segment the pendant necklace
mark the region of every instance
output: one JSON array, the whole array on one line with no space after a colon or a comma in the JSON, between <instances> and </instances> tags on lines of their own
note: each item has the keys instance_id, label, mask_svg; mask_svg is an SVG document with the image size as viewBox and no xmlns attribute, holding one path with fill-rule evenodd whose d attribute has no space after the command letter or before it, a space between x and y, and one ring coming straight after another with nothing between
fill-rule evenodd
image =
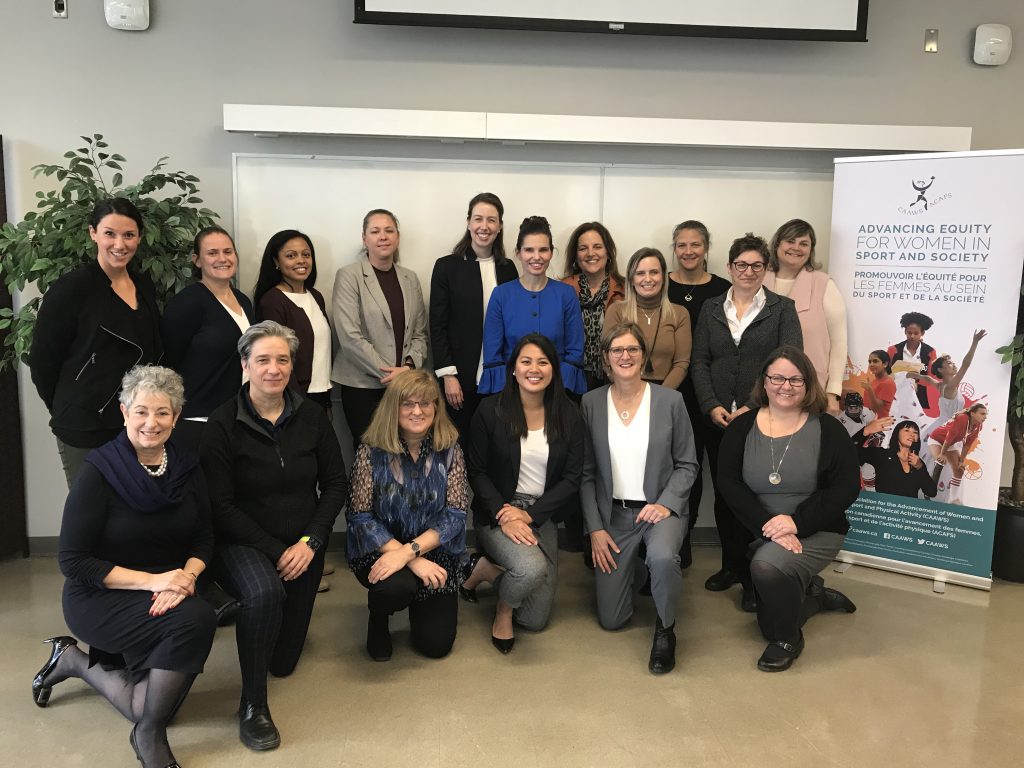
<instances>
[{"instance_id":1,"label":"pendant necklace","mask_svg":"<svg viewBox=\"0 0 1024 768\"><path fill-rule=\"evenodd\" d=\"M627 409L622 409L619 413L620 418L624 421L628 421L631 415L631 411ZM627 401L626 405L628 405L637 397L634 395ZM642 398L644 390L645 389L641 388L640 395Z\"/></svg>"},{"instance_id":2,"label":"pendant necklace","mask_svg":"<svg viewBox=\"0 0 1024 768\"><path fill-rule=\"evenodd\" d=\"M778 464L775 464L774 446L774 436L770 436L770 443L772 471L768 476L769 483L773 485L779 485L782 481L782 477L780 473L781 467L785 457L788 452L792 440L796 432L790 435ZM774 435L774 428L770 408L768 413L770 430Z\"/></svg>"},{"instance_id":3,"label":"pendant necklace","mask_svg":"<svg viewBox=\"0 0 1024 768\"><path fill-rule=\"evenodd\" d=\"M648 314L643 308L639 308L642 313L646 319L647 325L650 326L651 324L651 320L654 314Z\"/></svg>"}]
</instances>

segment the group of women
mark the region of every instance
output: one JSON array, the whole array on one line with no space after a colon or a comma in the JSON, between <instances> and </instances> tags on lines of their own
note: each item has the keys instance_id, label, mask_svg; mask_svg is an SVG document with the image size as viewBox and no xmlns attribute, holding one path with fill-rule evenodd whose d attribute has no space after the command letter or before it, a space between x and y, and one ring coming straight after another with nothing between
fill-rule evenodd
<instances>
[{"instance_id":1,"label":"group of women","mask_svg":"<svg viewBox=\"0 0 1024 768\"><path fill-rule=\"evenodd\" d=\"M854 608L816 576L842 544L847 508L858 491L856 453L850 440L830 440L839 423L819 415L839 408L835 358L846 359L842 303L830 280L814 267L814 229L800 220L782 226L771 247L753 234L735 240L728 253L729 282L708 272L709 232L699 221L685 221L673 231L674 272L657 248L635 251L620 276L613 236L597 221L572 232L563 281L547 278L555 244L544 217L525 218L515 241L521 274L503 252L503 203L487 192L470 200L465 233L451 254L435 262L428 319L435 373L426 372L428 315L415 273L398 265L399 225L391 211L372 209L362 221L365 258L337 272L330 314L316 284L314 243L296 229L279 232L267 243L252 303L232 285L239 260L229 233L215 226L198 233L192 255L197 281L169 301L161 318L150 281L130 265L143 235L143 220L132 204L119 198L98 204L89 223L98 258L54 284L41 305L31 359L32 377L50 413L70 490L61 533L65 619L88 653L70 636L51 638L51 656L32 682L34 702L46 707L53 686L70 676L85 679L135 724L129 741L144 766L176 766L165 730L209 652L217 619L196 588L212 577L239 601L236 638L241 676L240 739L254 751L281 743L267 703L267 674L290 675L303 649L333 521L346 506L348 563L368 594L367 652L381 662L393 654L389 617L408 608L413 646L427 657L445 656L455 641L459 596L476 603L479 584L491 583L497 600L490 638L502 654L514 649L516 626L539 632L549 622L558 583L557 522L583 527L594 566L599 623L612 630L630 621L639 587L647 579L657 615L648 668L657 675L675 667L675 609L700 496L700 463L706 446L716 487L715 518L723 544L722 569L706 581L710 590L744 587L743 608L756 611L768 645L757 666L769 672L787 668L803 649L801 623L818 610ZM340 384L342 406L358 449L348 477L330 418L330 383ZM472 505L478 552L466 552L466 515ZM763 288L766 275L791 299ZM331 319L340 345L331 350Z\"/></svg>"}]
</instances>

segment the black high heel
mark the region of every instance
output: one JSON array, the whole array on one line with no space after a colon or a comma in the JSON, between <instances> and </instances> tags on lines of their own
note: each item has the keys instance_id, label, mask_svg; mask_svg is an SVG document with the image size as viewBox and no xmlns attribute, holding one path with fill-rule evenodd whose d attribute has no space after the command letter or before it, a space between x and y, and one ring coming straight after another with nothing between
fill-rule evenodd
<instances>
[{"instance_id":1,"label":"black high heel","mask_svg":"<svg viewBox=\"0 0 1024 768\"><path fill-rule=\"evenodd\" d=\"M145 763L138 749L135 735L137 727L137 724L135 724L129 735L129 742L139 763L145 768ZM181 768L180 764L175 759L171 763L163 768Z\"/></svg>"},{"instance_id":2,"label":"black high heel","mask_svg":"<svg viewBox=\"0 0 1024 768\"><path fill-rule=\"evenodd\" d=\"M45 685L44 680L47 675L52 672L61 657L67 649L77 645L77 640L69 636L57 636L46 640L43 642L52 644L51 657L34 678L32 682L32 690L33 700L36 705L42 708L47 706L52 690L52 686Z\"/></svg>"},{"instance_id":3,"label":"black high heel","mask_svg":"<svg viewBox=\"0 0 1024 768\"><path fill-rule=\"evenodd\" d=\"M485 555L479 551L470 555L468 562L462 568L462 578L463 582L469 579L479 562ZM458 590L461 598L467 602L472 603L479 603L475 588L468 589L460 585Z\"/></svg>"},{"instance_id":4,"label":"black high heel","mask_svg":"<svg viewBox=\"0 0 1024 768\"><path fill-rule=\"evenodd\" d=\"M515 638L504 639L495 637L492 633L491 641L495 648L503 654L507 655L512 651L515 643Z\"/></svg>"}]
</instances>

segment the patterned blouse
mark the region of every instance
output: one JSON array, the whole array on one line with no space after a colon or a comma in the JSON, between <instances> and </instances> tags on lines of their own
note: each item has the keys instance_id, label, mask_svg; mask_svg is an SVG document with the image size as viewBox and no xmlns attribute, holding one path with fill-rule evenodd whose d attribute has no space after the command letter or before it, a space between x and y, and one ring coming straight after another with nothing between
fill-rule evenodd
<instances>
[{"instance_id":1,"label":"patterned blouse","mask_svg":"<svg viewBox=\"0 0 1024 768\"><path fill-rule=\"evenodd\" d=\"M457 443L445 451L433 451L429 436L421 445L418 461L413 460L403 440L403 454L395 455L362 444L357 451L351 474L350 496L347 507L347 557L351 570L369 567L380 555L382 546L393 538L405 544L428 529L434 529L440 536L440 545L422 556L444 567L448 574L445 585L437 590L422 585L415 599L422 600L435 594L455 592L461 582L461 565L466 555L466 513L469 503L469 488L463 454Z\"/></svg>"}]
</instances>

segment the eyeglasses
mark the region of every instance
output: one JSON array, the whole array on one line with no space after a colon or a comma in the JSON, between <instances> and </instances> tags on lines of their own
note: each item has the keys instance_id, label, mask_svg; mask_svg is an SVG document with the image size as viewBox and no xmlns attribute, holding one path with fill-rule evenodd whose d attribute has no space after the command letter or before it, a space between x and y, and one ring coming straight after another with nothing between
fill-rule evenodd
<instances>
[{"instance_id":1,"label":"eyeglasses","mask_svg":"<svg viewBox=\"0 0 1024 768\"><path fill-rule=\"evenodd\" d=\"M632 357L640 355L642 350L639 346L629 346L627 347L613 347L609 349L609 354L613 357L620 358L626 355Z\"/></svg>"},{"instance_id":2,"label":"eyeglasses","mask_svg":"<svg viewBox=\"0 0 1024 768\"><path fill-rule=\"evenodd\" d=\"M772 384L781 387L784 383L789 383L792 388L801 388L805 386L805 379L801 376L786 377L781 375L775 374L770 375L766 373L765 378Z\"/></svg>"},{"instance_id":3,"label":"eyeglasses","mask_svg":"<svg viewBox=\"0 0 1024 768\"><path fill-rule=\"evenodd\" d=\"M764 262L747 263L747 262L734 261L729 266L742 274L749 269L755 274L762 272L766 266Z\"/></svg>"},{"instance_id":4,"label":"eyeglasses","mask_svg":"<svg viewBox=\"0 0 1024 768\"><path fill-rule=\"evenodd\" d=\"M435 405L434 401L421 401L405 400L400 403L401 410L408 412L413 412L418 406L423 412L435 408Z\"/></svg>"}]
</instances>

